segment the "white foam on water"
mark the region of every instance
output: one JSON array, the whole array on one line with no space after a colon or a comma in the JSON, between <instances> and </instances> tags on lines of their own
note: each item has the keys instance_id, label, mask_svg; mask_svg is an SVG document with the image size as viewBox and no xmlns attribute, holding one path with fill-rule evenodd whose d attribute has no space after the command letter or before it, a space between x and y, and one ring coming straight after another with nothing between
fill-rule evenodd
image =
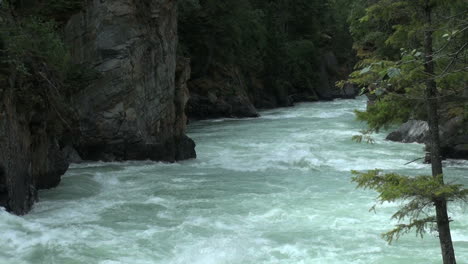
<instances>
[{"instance_id":1,"label":"white foam on water","mask_svg":"<svg viewBox=\"0 0 468 264\"><path fill-rule=\"evenodd\" d=\"M411 175L430 174L430 167L420 162L406 163L424 155L422 144L401 144L384 140L384 134L375 135L376 144L357 144L350 139L366 126L353 120L353 109L366 109L364 100L338 100L333 102L303 103L296 107L264 111L260 119L221 119L195 123L190 126L191 136L197 143L198 159L173 164L149 161L116 163L88 163L72 165L58 188L40 192L41 200L26 217L17 217L0 210L0 264L85 263L114 264L118 263L205 264L281 264L316 263L339 264L440 263L440 251L436 235L430 233L422 240L411 233L390 246L379 236L393 227L397 222L389 219L400 204L396 203L377 204L376 213L367 211L376 203L376 192L357 190L351 181L350 169L363 171L377 168ZM459 262L468 259L468 240L467 207L458 203L450 204L453 238ZM447 180L468 184L468 161L445 161Z\"/></svg>"}]
</instances>

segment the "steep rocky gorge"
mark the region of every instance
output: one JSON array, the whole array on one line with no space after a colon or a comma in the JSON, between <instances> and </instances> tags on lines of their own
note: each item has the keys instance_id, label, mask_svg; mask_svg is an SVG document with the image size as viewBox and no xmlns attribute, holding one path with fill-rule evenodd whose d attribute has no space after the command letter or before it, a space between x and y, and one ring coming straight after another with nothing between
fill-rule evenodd
<instances>
[{"instance_id":1,"label":"steep rocky gorge","mask_svg":"<svg viewBox=\"0 0 468 264\"><path fill-rule=\"evenodd\" d=\"M23 214L29 211L37 197L37 189L55 187L60 181L60 176L67 170L69 161L66 157L79 155L86 160L141 160L146 159L167 161L171 162L195 157L194 142L185 135L186 126L185 105L188 99L187 81L190 75L189 59L176 57L177 39L177 14L176 1L169 0L153 1L132 1L128 0L98 1L88 1L80 12L72 16L64 25L64 40L71 49L73 63L93 68L99 74L87 87L63 99L74 112L77 120L66 120L72 127L67 131L55 131L51 120L60 118L52 114L62 110L45 107L36 110L22 107L19 103L20 95L15 93L17 83L12 82L12 76L7 74L2 77L0 108L0 205L17 214Z\"/></svg>"},{"instance_id":2,"label":"steep rocky gorge","mask_svg":"<svg viewBox=\"0 0 468 264\"><path fill-rule=\"evenodd\" d=\"M10 84L0 83L4 89L0 90L1 99L0 104L0 205L16 214L23 214L29 211L37 197L37 190L43 188L49 188L57 186L60 181L60 177L68 168L68 162L60 149L58 142L59 135L54 133L48 120L54 114L42 109L32 111L25 109L13 94L13 90L8 88Z\"/></svg>"},{"instance_id":3,"label":"steep rocky gorge","mask_svg":"<svg viewBox=\"0 0 468 264\"><path fill-rule=\"evenodd\" d=\"M17 214L27 213L37 199L38 190L57 186L70 163L85 160L97 161L152 160L172 162L196 157L194 142L185 135L187 118L201 119L221 117L258 117L257 108L268 108L291 105L295 102L355 96L353 87L344 92L337 89L334 82L343 76L333 53L324 53L320 68L316 70L321 82L313 89L278 84L273 90L262 76L247 73L232 65L214 64L205 76L191 76L191 60L177 55L178 34L177 29L177 1L165 0L154 1L108 0L90 0L81 2L80 8L73 12L67 9L67 13L59 16L61 37L69 50L72 63L95 71L95 76L83 87L62 94L58 100L66 106L49 104L48 90L60 90L60 82L46 79L27 83L12 81L13 77L7 73L1 78L0 129L0 205ZM21 105L21 95L16 90L18 85L27 87L25 91L40 86L45 91L37 96L43 100L36 106L27 109ZM42 1L31 1L31 5L42 5ZM57 123L66 128L57 129Z\"/></svg>"},{"instance_id":4,"label":"steep rocky gorge","mask_svg":"<svg viewBox=\"0 0 468 264\"><path fill-rule=\"evenodd\" d=\"M337 81L345 79L350 72L348 65L340 65L334 53L330 51L324 53L320 59L320 63L317 69L317 82L311 87L295 87L288 84L278 85L271 85L263 78L254 74L248 74L244 73L237 67L230 65L225 65L218 63L211 67L207 74L193 77L188 83L190 94L190 99L188 103L186 111L190 119L202 119L222 117L254 117L258 116L257 107L261 109L290 106L296 102L326 100L332 100L338 98L354 98L357 94L356 88L352 85L347 85L342 89L336 86Z\"/></svg>"},{"instance_id":5,"label":"steep rocky gorge","mask_svg":"<svg viewBox=\"0 0 468 264\"><path fill-rule=\"evenodd\" d=\"M77 63L91 65L101 73L101 77L73 98L73 103L78 110L80 118L79 123L81 134L77 143L78 152L87 160L106 160L147 159L171 161L194 157L194 143L185 136L184 109L188 96L183 86L186 80L175 80L177 36L177 13L175 1L92 1L86 10L72 17L65 28L66 42L70 44L73 58ZM183 68L189 66L181 59L181 72L188 70ZM181 73L178 78L188 78L188 73Z\"/></svg>"}]
</instances>

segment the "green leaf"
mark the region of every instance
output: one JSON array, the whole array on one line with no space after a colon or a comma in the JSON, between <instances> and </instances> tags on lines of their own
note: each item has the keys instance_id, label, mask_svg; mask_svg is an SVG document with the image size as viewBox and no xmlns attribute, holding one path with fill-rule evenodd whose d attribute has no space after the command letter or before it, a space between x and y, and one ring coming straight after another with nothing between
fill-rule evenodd
<instances>
[{"instance_id":1,"label":"green leaf","mask_svg":"<svg viewBox=\"0 0 468 264\"><path fill-rule=\"evenodd\" d=\"M369 21L369 17L370 16L366 15L364 16L358 20L360 21L358 22L362 22L361 23Z\"/></svg>"},{"instance_id":2,"label":"green leaf","mask_svg":"<svg viewBox=\"0 0 468 264\"><path fill-rule=\"evenodd\" d=\"M376 89L375 94L378 96L380 96L384 94L385 90L379 87L379 88Z\"/></svg>"},{"instance_id":3,"label":"green leaf","mask_svg":"<svg viewBox=\"0 0 468 264\"><path fill-rule=\"evenodd\" d=\"M386 75L387 76L388 75L387 70L383 70L379 72L379 76L383 79L387 79Z\"/></svg>"},{"instance_id":4,"label":"green leaf","mask_svg":"<svg viewBox=\"0 0 468 264\"><path fill-rule=\"evenodd\" d=\"M372 67L373 66L369 66L365 68L360 71L361 76L362 75L367 73L370 72L370 71Z\"/></svg>"},{"instance_id":5,"label":"green leaf","mask_svg":"<svg viewBox=\"0 0 468 264\"><path fill-rule=\"evenodd\" d=\"M388 69L387 73L390 78L393 78L398 77L402 74L401 73L400 69L392 67Z\"/></svg>"}]
</instances>

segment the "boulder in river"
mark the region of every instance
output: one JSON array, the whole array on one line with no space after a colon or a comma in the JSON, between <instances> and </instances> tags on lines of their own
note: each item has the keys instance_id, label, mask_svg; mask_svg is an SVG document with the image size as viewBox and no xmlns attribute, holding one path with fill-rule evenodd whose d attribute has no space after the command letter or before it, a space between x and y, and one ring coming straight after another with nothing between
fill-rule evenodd
<instances>
[{"instance_id":1,"label":"boulder in river","mask_svg":"<svg viewBox=\"0 0 468 264\"><path fill-rule=\"evenodd\" d=\"M461 115L453 118L442 120L439 126L440 130L441 154L444 158L463 159L468 159L468 144L467 123ZM429 150L430 139L429 134L429 128L426 121L416 120L410 120L403 124L396 130L389 134L386 139L388 140L406 143L413 143L413 142L426 144L426 149Z\"/></svg>"},{"instance_id":2,"label":"boulder in river","mask_svg":"<svg viewBox=\"0 0 468 264\"><path fill-rule=\"evenodd\" d=\"M428 125L426 121L416 120L410 120L405 123L401 125L398 129L390 133L386 138L387 140L406 143L411 143L415 142L420 143L426 143L429 138L429 129Z\"/></svg>"}]
</instances>

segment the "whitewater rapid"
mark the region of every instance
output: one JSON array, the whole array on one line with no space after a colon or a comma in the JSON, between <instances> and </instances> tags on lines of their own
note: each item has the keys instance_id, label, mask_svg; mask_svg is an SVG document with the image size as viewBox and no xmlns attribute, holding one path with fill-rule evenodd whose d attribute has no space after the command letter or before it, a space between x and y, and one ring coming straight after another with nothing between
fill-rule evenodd
<instances>
[{"instance_id":1,"label":"whitewater rapid","mask_svg":"<svg viewBox=\"0 0 468 264\"><path fill-rule=\"evenodd\" d=\"M379 235L396 223L389 218L399 204L384 204L379 206L376 213L367 211L375 202L376 193L357 189L350 181L350 170L380 169L413 175L430 173L430 166L416 162L405 166L408 161L424 156L423 146L418 144L403 144L384 141L384 134L375 136L376 144L357 144L350 139L366 126L354 120L353 110L365 108L364 99L300 104L295 107L265 111L256 119L222 119L197 122L190 125L189 134L197 143L198 159L171 164L153 162L91 163L73 165L58 188L40 192L40 200L29 215L20 218L0 210L0 264L42 263L49 264L88 263L111 264L121 263L136 264L152 263L171 264L255 264L262 263L299 264L303 263L384 264L416 264L441 263L438 239L433 232L421 239L410 233L389 246ZM468 212L466 204L451 204L452 232L459 263L468 263ZM468 184L468 161L447 161L445 168L447 181Z\"/></svg>"}]
</instances>

